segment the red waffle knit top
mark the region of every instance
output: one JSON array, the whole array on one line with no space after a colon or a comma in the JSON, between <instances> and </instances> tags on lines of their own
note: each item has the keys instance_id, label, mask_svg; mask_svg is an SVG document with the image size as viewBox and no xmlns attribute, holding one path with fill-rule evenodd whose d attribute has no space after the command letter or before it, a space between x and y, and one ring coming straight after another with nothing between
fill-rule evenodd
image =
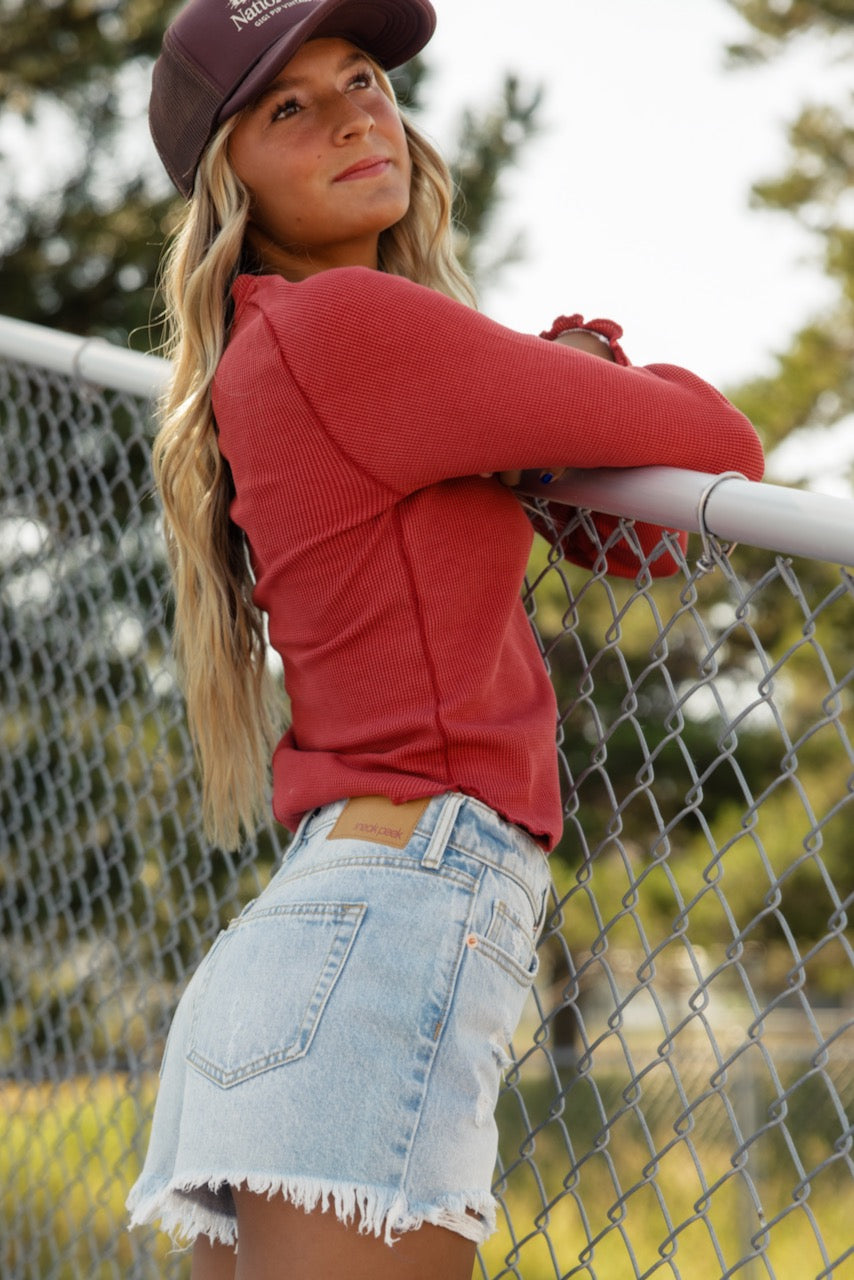
<instances>
[{"instance_id":1,"label":"red waffle knit top","mask_svg":"<svg viewBox=\"0 0 854 1280\"><path fill-rule=\"evenodd\" d=\"M231 337L216 375L212 396L222 452L231 466L236 492L231 515L248 536L256 578L255 601L268 614L270 640L282 658L293 721L273 755L274 813L291 830L304 812L343 797L381 794L398 801L455 790L477 797L552 849L562 828L555 743L555 698L519 595L533 534L514 493L480 472L520 468L668 465L711 471L735 469L757 479L762 471L761 449L751 425L714 388L673 366L624 367L501 326L462 304L401 278L359 267L325 271L294 285L277 276L239 277L233 289L235 313ZM579 543L569 553L583 563L591 553Z\"/></svg>"}]
</instances>

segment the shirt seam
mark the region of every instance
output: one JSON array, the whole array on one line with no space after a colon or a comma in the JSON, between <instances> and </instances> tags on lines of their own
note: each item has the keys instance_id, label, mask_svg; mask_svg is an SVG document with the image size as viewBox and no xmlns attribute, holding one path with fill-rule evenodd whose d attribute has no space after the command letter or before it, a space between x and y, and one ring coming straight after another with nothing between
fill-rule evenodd
<instances>
[{"instance_id":1,"label":"shirt seam","mask_svg":"<svg viewBox=\"0 0 854 1280\"><path fill-rule=\"evenodd\" d=\"M304 402L329 441L350 466L373 484L398 500L406 496L404 491L396 489L375 475L361 462L353 457L345 447L340 443L319 411L290 364L284 349L264 307L253 299L249 305L256 307L273 342L278 356L288 375L292 380Z\"/></svg>"},{"instance_id":2,"label":"shirt seam","mask_svg":"<svg viewBox=\"0 0 854 1280\"><path fill-rule=\"evenodd\" d=\"M433 693L434 713L433 718L436 731L441 742L445 771L444 783L450 787L452 780L450 738L444 725L441 710L440 685L431 647L429 643L424 622L424 613L411 558L408 550L402 516L398 508L394 508L394 516L401 556L405 567L419 633L419 639L430 684Z\"/></svg>"},{"instance_id":3,"label":"shirt seam","mask_svg":"<svg viewBox=\"0 0 854 1280\"><path fill-rule=\"evenodd\" d=\"M349 465L396 500L391 512L394 519L398 544L412 601L421 650L433 698L433 720L436 733L441 745L445 774L443 785L451 785L452 778L450 740L441 712L440 684L436 666L424 623L424 612L411 557L407 546L404 526L399 503L409 495L393 488L374 475L343 448L330 430L295 374L264 307L253 300L249 304L256 307L274 343L279 358L324 434Z\"/></svg>"}]
</instances>

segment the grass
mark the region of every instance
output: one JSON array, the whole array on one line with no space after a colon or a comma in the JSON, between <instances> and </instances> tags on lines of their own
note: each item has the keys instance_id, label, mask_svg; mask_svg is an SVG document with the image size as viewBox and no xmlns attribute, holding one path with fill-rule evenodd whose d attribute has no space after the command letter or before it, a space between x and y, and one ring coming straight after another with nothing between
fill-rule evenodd
<instances>
[{"instance_id":1,"label":"grass","mask_svg":"<svg viewBox=\"0 0 854 1280\"><path fill-rule=\"evenodd\" d=\"M752 1147L746 1175L731 1164L732 1131L716 1116L696 1114L694 1127L678 1137L671 1116L662 1111L652 1125L644 1124L630 1107L603 1131L600 1106L612 1117L621 1109L620 1080L598 1077L595 1091L567 1072L561 1109L554 1080L540 1079L506 1091L499 1106L502 1157L507 1180L499 1192L503 1208L497 1233L483 1248L479 1277L542 1280L595 1276L600 1280L635 1280L638 1276L680 1277L684 1280L714 1280L737 1266L738 1280L810 1280L853 1246L854 1183L843 1155L834 1160L832 1143L810 1133L808 1116L795 1144L812 1169L831 1159L811 1181L808 1195L799 1202L792 1196L799 1177L780 1136L770 1134ZM854 1280L854 1253L828 1273L835 1280ZM751 1188L758 1189L765 1218L759 1218Z\"/></svg>"},{"instance_id":2,"label":"grass","mask_svg":"<svg viewBox=\"0 0 854 1280\"><path fill-rule=\"evenodd\" d=\"M854 1207L850 1170L841 1159L824 1167L799 1205L792 1198L793 1166L770 1145L755 1153L765 1166L754 1174L770 1221L763 1225L751 1203L749 1183L729 1162L729 1148L707 1116L680 1138L675 1135L671 1116L661 1111L650 1134L629 1107L603 1134L599 1107L613 1116L619 1109L621 1080L598 1077L596 1090L567 1074L562 1105L554 1079L538 1078L504 1092L499 1109L505 1182L499 1186L499 1231L483 1248L476 1272L477 1280L559 1280L572 1276L632 1280L639 1276L680 1277L684 1280L715 1280L757 1248L766 1257L737 1267L738 1280L811 1280L851 1244ZM135 1095L126 1077L115 1075L48 1085L0 1084L0 1275L16 1280L110 1280L127 1274L184 1277L189 1267L163 1235L126 1231L124 1198L135 1177L156 1082L147 1078ZM797 1141L815 1169L833 1154L827 1139L805 1132ZM834 1280L854 1280L854 1255L827 1274ZM649 1140L660 1152L671 1140L670 1148L653 1162ZM816 1228L827 1253L823 1258Z\"/></svg>"},{"instance_id":3,"label":"grass","mask_svg":"<svg viewBox=\"0 0 854 1280\"><path fill-rule=\"evenodd\" d=\"M156 1082L147 1081L140 1096L130 1093L125 1075L73 1079L53 1086L0 1083L0 1275L15 1280L113 1280L128 1273L139 1252L139 1241L126 1231L125 1196L137 1173L141 1117L152 1105ZM167 1238L156 1244L146 1243L152 1262L162 1263L172 1246Z\"/></svg>"}]
</instances>

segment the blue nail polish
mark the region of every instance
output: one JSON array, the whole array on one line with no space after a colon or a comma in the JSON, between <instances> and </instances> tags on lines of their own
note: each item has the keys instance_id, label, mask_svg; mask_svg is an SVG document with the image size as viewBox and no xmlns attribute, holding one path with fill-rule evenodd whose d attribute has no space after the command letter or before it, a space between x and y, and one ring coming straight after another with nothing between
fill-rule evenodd
<instances>
[{"instance_id":1,"label":"blue nail polish","mask_svg":"<svg viewBox=\"0 0 854 1280\"><path fill-rule=\"evenodd\" d=\"M540 482L547 485L553 482L554 478L554 473L546 471L542 473L539 477Z\"/></svg>"}]
</instances>

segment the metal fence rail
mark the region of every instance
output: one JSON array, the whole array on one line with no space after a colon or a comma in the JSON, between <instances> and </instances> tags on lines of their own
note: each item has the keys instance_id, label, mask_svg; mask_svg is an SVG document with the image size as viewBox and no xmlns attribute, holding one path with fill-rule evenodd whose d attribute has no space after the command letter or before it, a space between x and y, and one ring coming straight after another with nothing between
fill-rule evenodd
<instances>
[{"instance_id":1,"label":"metal fence rail","mask_svg":"<svg viewBox=\"0 0 854 1280\"><path fill-rule=\"evenodd\" d=\"M555 893L538 979L499 1104L502 1139L495 1189L503 1209L500 1231L479 1254L480 1280L772 1277L783 1280L854 1276L854 957L848 919L854 881L851 843L853 578L854 504L772 487L655 469L647 472L572 475L553 491L592 533L587 507L701 531L675 579L654 582L646 565L629 584L569 566L556 545L539 544L531 563L527 604L558 694L567 833L553 860ZM182 985L223 922L265 883L281 851L282 834L271 826L239 852L210 849L201 838L192 757L171 665L165 565L149 480L150 396L164 381L164 363L0 319L0 825L0 1275L26 1280L186 1277L188 1261L155 1233L126 1233L122 1203L142 1156L165 1030ZM613 536L633 540L631 518ZM742 543L729 560L721 544Z\"/></svg>"}]
</instances>

